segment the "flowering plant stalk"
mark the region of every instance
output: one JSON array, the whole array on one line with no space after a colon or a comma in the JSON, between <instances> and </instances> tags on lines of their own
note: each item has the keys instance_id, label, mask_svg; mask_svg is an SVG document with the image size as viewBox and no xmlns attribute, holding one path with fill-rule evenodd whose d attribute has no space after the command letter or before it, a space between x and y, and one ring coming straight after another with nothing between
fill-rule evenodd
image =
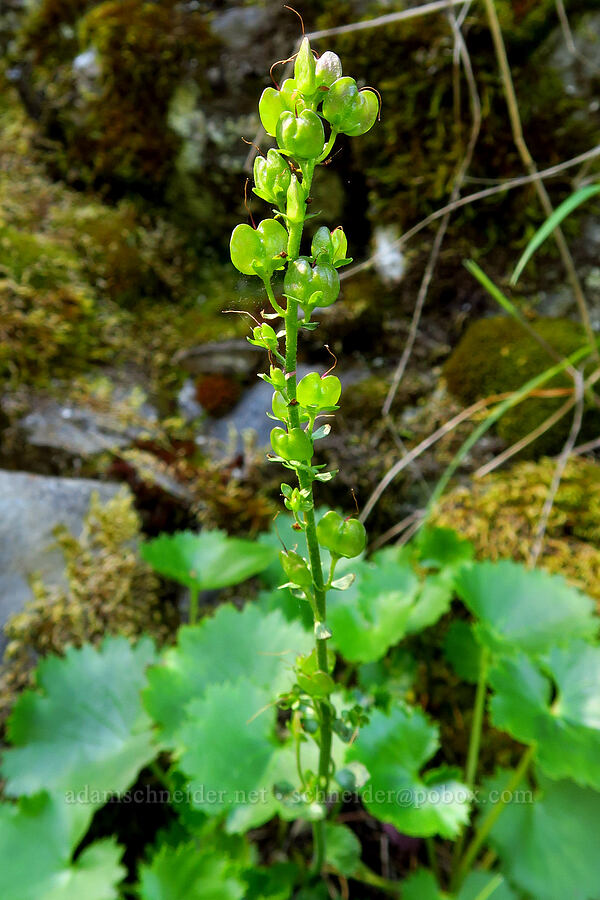
<instances>
[{"instance_id":1,"label":"flowering plant stalk","mask_svg":"<svg viewBox=\"0 0 600 900\"><path fill-rule=\"evenodd\" d=\"M295 60L294 75L277 88L266 88L259 101L260 118L267 134L276 138L277 148L254 160L254 193L272 205L273 218L264 218L256 228L242 223L232 232L230 248L232 262L241 273L261 277L272 310L254 330L250 342L269 352L270 370L260 376L273 387L272 417L282 423L271 430L272 458L296 475L296 484L281 484L285 507L293 513L296 529L305 535L306 557L292 548L279 554L288 586L311 605L314 621L315 649L309 657L300 657L297 665L298 691L310 697L318 726L315 736L319 746L318 773L311 779L302 769L298 752L299 777L308 795L318 800L327 794L331 770L331 745L335 714L329 698L336 685L330 674L334 665L326 646L331 634L326 622L326 596L330 588L343 589L351 584L351 576L334 581L336 565L341 558L354 558L363 552L366 539L364 527L356 518L344 518L332 509L316 522L313 490L315 482L330 480L336 474L313 462L315 442L329 433L331 424L317 425L317 418L336 412L342 388L336 375L311 372L296 383L298 329L315 330L319 324L311 319L315 309L333 305L340 292L339 268L348 263L347 241L342 228L319 227L312 240L310 255L300 255L304 223L314 216L307 213L315 167L325 163L339 134L355 137L365 133L374 125L379 113L379 98L372 89L359 89L354 79L343 75L339 57L329 50L317 58L305 37ZM325 854L324 804L314 826L314 870L321 870ZM272 276L284 271L282 304L276 299ZM323 574L321 547L332 555L329 575ZM284 330L276 331L267 320L283 319ZM297 713L303 703L297 698L290 705ZM301 716L293 715L292 722L301 722Z\"/></svg>"}]
</instances>

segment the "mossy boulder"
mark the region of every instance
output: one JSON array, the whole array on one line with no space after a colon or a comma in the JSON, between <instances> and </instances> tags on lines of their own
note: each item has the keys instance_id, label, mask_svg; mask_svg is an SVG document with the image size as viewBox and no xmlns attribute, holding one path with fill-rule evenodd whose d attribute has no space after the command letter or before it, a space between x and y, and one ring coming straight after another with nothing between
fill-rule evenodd
<instances>
[{"instance_id":1,"label":"mossy boulder","mask_svg":"<svg viewBox=\"0 0 600 900\"><path fill-rule=\"evenodd\" d=\"M495 317L478 320L472 323L445 364L443 371L450 392L468 406L480 399L516 391L534 377L556 364L556 358L516 321L507 317ZM498 434L510 444L520 440L540 425L572 395L573 385L568 375L560 373L543 386L543 392L551 391L555 396L537 396L529 398L511 409L502 417L497 426ZM530 323L539 337L561 357L566 357L587 344L585 331L579 324L567 319L547 319L539 318ZM522 451L530 456L559 451L569 432L572 417L567 415ZM581 437L598 430L600 419L597 409L587 408Z\"/></svg>"},{"instance_id":2,"label":"mossy boulder","mask_svg":"<svg viewBox=\"0 0 600 900\"><path fill-rule=\"evenodd\" d=\"M506 558L527 562L533 546L543 507L555 473L556 463L545 457L537 462L521 462L506 470L454 489L440 501L434 515L435 524L453 528L474 544L478 558L495 560ZM539 565L549 571L562 574L570 581L600 601L600 464L574 456L569 460L559 486L551 511Z\"/></svg>"}]
</instances>

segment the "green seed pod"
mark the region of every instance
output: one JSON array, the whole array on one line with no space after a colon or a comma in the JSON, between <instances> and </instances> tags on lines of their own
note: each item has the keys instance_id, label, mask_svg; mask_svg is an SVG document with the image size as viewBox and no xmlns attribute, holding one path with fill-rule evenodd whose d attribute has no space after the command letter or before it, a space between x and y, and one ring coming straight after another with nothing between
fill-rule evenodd
<instances>
[{"instance_id":1,"label":"green seed pod","mask_svg":"<svg viewBox=\"0 0 600 900\"><path fill-rule=\"evenodd\" d=\"M327 307L333 304L337 298L340 288L339 276L334 267L326 263L320 263L313 266L309 258L301 256L288 267L284 281L284 293L299 302L307 315L317 306Z\"/></svg>"},{"instance_id":2,"label":"green seed pod","mask_svg":"<svg viewBox=\"0 0 600 900\"><path fill-rule=\"evenodd\" d=\"M286 251L288 235L286 229L277 221L273 219L267 219L262 221L256 230L246 224L240 224L233 230L230 242L230 253L233 264L244 275L258 275L262 277L270 277L274 270L284 268L284 263L281 254Z\"/></svg>"},{"instance_id":3,"label":"green seed pod","mask_svg":"<svg viewBox=\"0 0 600 900\"><path fill-rule=\"evenodd\" d=\"M379 104L377 96L373 91L366 89L359 91L355 80L349 77L344 77L339 79L332 85L323 102L323 116L336 131L344 133L350 136L359 136L370 130L377 118L379 110Z\"/></svg>"},{"instance_id":4,"label":"green seed pod","mask_svg":"<svg viewBox=\"0 0 600 900\"><path fill-rule=\"evenodd\" d=\"M306 590L311 590L313 583L312 575L304 558L297 553L291 550L289 551L281 551L279 555L280 561L285 574L291 582Z\"/></svg>"},{"instance_id":5,"label":"green seed pod","mask_svg":"<svg viewBox=\"0 0 600 900\"><path fill-rule=\"evenodd\" d=\"M287 205L286 207L288 222L292 224L300 224L304 222L306 207L306 196L305 191L302 185L294 175L292 174L286 197Z\"/></svg>"},{"instance_id":6,"label":"green seed pod","mask_svg":"<svg viewBox=\"0 0 600 900\"><path fill-rule=\"evenodd\" d=\"M250 343L268 350L277 350L279 342L276 333L272 327L266 323L260 325L253 328L253 339L248 338Z\"/></svg>"},{"instance_id":7,"label":"green seed pod","mask_svg":"<svg viewBox=\"0 0 600 900\"><path fill-rule=\"evenodd\" d=\"M329 87L337 80L342 77L342 64L340 58L333 51L327 51L317 60L315 74L317 87Z\"/></svg>"},{"instance_id":8,"label":"green seed pod","mask_svg":"<svg viewBox=\"0 0 600 900\"><path fill-rule=\"evenodd\" d=\"M333 263L334 248L331 233L326 226L321 226L314 235L311 246L311 255L316 260Z\"/></svg>"},{"instance_id":9,"label":"green seed pod","mask_svg":"<svg viewBox=\"0 0 600 900\"><path fill-rule=\"evenodd\" d=\"M271 432L271 445L275 453L279 456L289 461L293 460L303 462L307 462L312 458L313 452L313 446L312 441L309 435L299 427L293 428L288 431L280 427L276 427Z\"/></svg>"},{"instance_id":10,"label":"green seed pod","mask_svg":"<svg viewBox=\"0 0 600 900\"><path fill-rule=\"evenodd\" d=\"M283 112L291 109L281 91L268 87L263 92L259 101L259 114L261 122L268 135L275 136L277 124L280 117Z\"/></svg>"},{"instance_id":11,"label":"green seed pod","mask_svg":"<svg viewBox=\"0 0 600 900\"><path fill-rule=\"evenodd\" d=\"M318 157L323 151L325 140L323 125L319 116L313 111L305 108L297 117L294 113L287 111L282 112L277 123L276 132L277 141L281 149L300 159L310 159Z\"/></svg>"},{"instance_id":12,"label":"green seed pod","mask_svg":"<svg viewBox=\"0 0 600 900\"><path fill-rule=\"evenodd\" d=\"M316 62L310 47L309 39L304 37L299 51L296 58L294 70L294 79L298 90L305 96L310 96L315 93L317 86L315 74L316 70Z\"/></svg>"},{"instance_id":13,"label":"green seed pod","mask_svg":"<svg viewBox=\"0 0 600 900\"><path fill-rule=\"evenodd\" d=\"M288 162L274 149L270 149L266 158L261 156L256 157L253 171L255 184L254 193L269 203L273 203L279 207L285 204L287 192L292 177Z\"/></svg>"},{"instance_id":14,"label":"green seed pod","mask_svg":"<svg viewBox=\"0 0 600 900\"><path fill-rule=\"evenodd\" d=\"M316 372L312 372L302 378L297 387L297 398L301 406L312 411L328 409L336 406L341 394L341 382L336 376L330 375L322 377Z\"/></svg>"},{"instance_id":15,"label":"green seed pod","mask_svg":"<svg viewBox=\"0 0 600 900\"><path fill-rule=\"evenodd\" d=\"M320 544L334 554L347 558L352 558L359 555L364 549L366 544L366 534L364 526L357 518L344 519L336 512L330 509L317 524L317 537Z\"/></svg>"}]
</instances>

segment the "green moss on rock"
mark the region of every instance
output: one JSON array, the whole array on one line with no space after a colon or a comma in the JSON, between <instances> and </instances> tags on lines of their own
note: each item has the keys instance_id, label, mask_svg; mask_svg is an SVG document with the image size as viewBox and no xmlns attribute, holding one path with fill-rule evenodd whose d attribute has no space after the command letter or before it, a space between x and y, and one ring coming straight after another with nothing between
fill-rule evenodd
<instances>
[{"instance_id":1,"label":"green moss on rock","mask_svg":"<svg viewBox=\"0 0 600 900\"><path fill-rule=\"evenodd\" d=\"M456 487L440 502L434 516L435 524L453 528L473 543L479 558L496 560L506 558L527 562L533 545L544 504L551 485L556 466L555 461L545 458L537 462L521 462L506 470L465 486ZM558 489L550 515L543 550L539 564L548 571L562 574L570 581L600 601L600 464L576 457L569 460Z\"/></svg>"},{"instance_id":2,"label":"green moss on rock","mask_svg":"<svg viewBox=\"0 0 600 900\"><path fill-rule=\"evenodd\" d=\"M445 364L443 371L448 387L452 394L468 405L480 399L517 390L534 377L554 365L556 361L541 344L516 321L507 317L492 317L473 322ZM572 382L567 374L559 374L544 385L544 390L555 391L558 396L529 398L508 411L497 424L498 434L511 444L521 439L541 424L565 402L572 391ZM537 319L531 323L538 335L561 357L566 357L587 343L585 332L579 324L567 319ZM569 432L571 417L567 415L523 451L527 455L558 452ZM582 436L598 428L600 420L597 410L587 409Z\"/></svg>"}]
</instances>

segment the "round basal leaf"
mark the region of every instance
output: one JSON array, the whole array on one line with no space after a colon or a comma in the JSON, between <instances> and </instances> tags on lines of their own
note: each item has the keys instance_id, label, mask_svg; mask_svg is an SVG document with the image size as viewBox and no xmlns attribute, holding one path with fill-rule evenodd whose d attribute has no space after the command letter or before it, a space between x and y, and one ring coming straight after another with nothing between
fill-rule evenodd
<instances>
[{"instance_id":1,"label":"round basal leaf","mask_svg":"<svg viewBox=\"0 0 600 900\"><path fill-rule=\"evenodd\" d=\"M579 784L600 789L600 648L576 642L568 648L556 648L544 659L543 670L524 655L498 664L490 673L490 683L495 692L490 702L491 717L495 727L507 731L516 739L527 744L535 744L539 767L552 778L571 778Z\"/></svg>"},{"instance_id":2,"label":"round basal leaf","mask_svg":"<svg viewBox=\"0 0 600 900\"><path fill-rule=\"evenodd\" d=\"M418 580L409 564L400 564L394 559L378 553L373 563L360 562L351 567L357 572L357 579L347 591L328 595L328 624L332 631L335 645L346 659L353 662L371 662L383 657L389 647L398 642L406 633L407 625L419 586Z\"/></svg>"},{"instance_id":3,"label":"round basal leaf","mask_svg":"<svg viewBox=\"0 0 600 900\"><path fill-rule=\"evenodd\" d=\"M539 791L531 803L531 792L523 792L524 783L515 792L513 801L508 803L491 831L489 842L500 858L503 870L509 880L529 897L542 900L593 900L597 897L600 883L600 855L598 851L598 835L600 831L600 793L587 789L582 789L570 781L553 782L542 777L539 781ZM511 773L505 772L485 783L485 789L501 792ZM523 802L529 795L530 802Z\"/></svg>"},{"instance_id":4,"label":"round basal leaf","mask_svg":"<svg viewBox=\"0 0 600 900\"><path fill-rule=\"evenodd\" d=\"M358 739L348 750L347 759L360 761L370 773L371 777L361 792L364 804L371 814L382 821L393 824L401 833L424 837L438 834L447 838L455 837L468 820L471 794L468 788L458 780L456 771L451 769L436 769L420 775L421 768L437 751L439 744L437 727L431 723L421 711L399 703L388 716L379 710L373 711L369 724L361 729Z\"/></svg>"},{"instance_id":5,"label":"round basal leaf","mask_svg":"<svg viewBox=\"0 0 600 900\"><path fill-rule=\"evenodd\" d=\"M241 900L246 897L245 886L239 876L239 865L221 852L215 852L214 848L202 848L195 841L174 847L164 845L160 848L148 865L140 866L140 900L191 900L196 897L205 900Z\"/></svg>"},{"instance_id":6,"label":"round basal leaf","mask_svg":"<svg viewBox=\"0 0 600 900\"><path fill-rule=\"evenodd\" d=\"M197 534L187 531L169 535L165 535L141 545L140 554L158 573L195 590L213 590L237 584L263 571L277 556L270 548L253 541L228 537L223 531L210 531Z\"/></svg>"},{"instance_id":7,"label":"round basal leaf","mask_svg":"<svg viewBox=\"0 0 600 900\"><path fill-rule=\"evenodd\" d=\"M333 867L340 874L349 878L356 871L360 862L361 852L361 844L355 833L347 826L331 823L325 823L325 829L326 863Z\"/></svg>"},{"instance_id":8,"label":"round basal leaf","mask_svg":"<svg viewBox=\"0 0 600 900\"><path fill-rule=\"evenodd\" d=\"M244 876L247 886L247 891L245 895L245 900L287 900L294 895L294 886L299 879L298 867L292 863L277 863L267 868L254 867L245 871Z\"/></svg>"},{"instance_id":9,"label":"round basal leaf","mask_svg":"<svg viewBox=\"0 0 600 900\"><path fill-rule=\"evenodd\" d=\"M479 677L482 649L474 635L472 623L462 620L456 620L450 624L443 643L443 651L446 659L460 678L471 683L476 683Z\"/></svg>"},{"instance_id":10,"label":"round basal leaf","mask_svg":"<svg viewBox=\"0 0 600 900\"><path fill-rule=\"evenodd\" d=\"M448 568L426 577L422 582L413 603L406 626L407 634L417 633L434 624L447 612L450 607L454 594L454 571Z\"/></svg>"},{"instance_id":11,"label":"round basal leaf","mask_svg":"<svg viewBox=\"0 0 600 900\"><path fill-rule=\"evenodd\" d=\"M87 827L82 828L78 810L61 799L53 798L45 793L32 798L22 798L17 805L1 804L0 809L0 896L4 900L88 900L115 900L119 895L117 885L125 877L126 871L120 864L123 849L110 839L95 842L89 846L72 863L73 855ZM86 816L88 825L92 815Z\"/></svg>"},{"instance_id":12,"label":"round basal leaf","mask_svg":"<svg viewBox=\"0 0 600 900\"><path fill-rule=\"evenodd\" d=\"M272 693L256 686L243 677L238 682L208 686L202 699L197 699L188 704L186 719L175 736L180 768L190 781L190 800L192 805L213 816L239 807L264 807L266 820L274 814L273 783L269 771L277 746L274 740L275 707L272 703Z\"/></svg>"},{"instance_id":13,"label":"round basal leaf","mask_svg":"<svg viewBox=\"0 0 600 900\"><path fill-rule=\"evenodd\" d=\"M423 527L410 546L414 547L421 565L428 568L437 568L441 569L450 567L454 568L473 559L474 553L474 547L470 542L464 539L452 529L439 527Z\"/></svg>"},{"instance_id":14,"label":"round basal leaf","mask_svg":"<svg viewBox=\"0 0 600 900\"><path fill-rule=\"evenodd\" d=\"M208 686L244 678L261 688L270 688L272 698L291 687L295 679L293 667L297 653L308 652L314 641L298 622L286 622L279 610L266 614L250 603L241 611L228 604L220 606L213 617L204 619L199 625L182 627L179 631L177 647L165 651L161 664L150 669L148 673L148 687L144 694L144 705L161 729L161 737L166 744L171 743L175 731L183 721L186 704L195 698L201 697Z\"/></svg>"},{"instance_id":15,"label":"round basal leaf","mask_svg":"<svg viewBox=\"0 0 600 900\"><path fill-rule=\"evenodd\" d=\"M156 754L151 722L142 706L140 692L146 681L146 667L155 661L155 649L150 639L143 639L134 647L122 638L106 638L99 649L86 644L80 649L69 648L63 658L49 657L41 662L37 671L38 691L28 691L19 698L8 723L8 736L13 747L4 753L2 771L8 795L32 794L42 790L72 794L82 802L98 806L106 802L106 794L124 791L133 783L138 773Z\"/></svg>"},{"instance_id":16,"label":"round basal leaf","mask_svg":"<svg viewBox=\"0 0 600 900\"><path fill-rule=\"evenodd\" d=\"M540 570L529 570L509 560L496 563L482 562L462 569L456 577L456 591L469 609L478 618L480 638L495 652L503 652L508 647L532 654L541 654L557 644L564 644L576 638L591 639L598 631L599 619L594 616L594 601L571 586L560 575L551 575Z\"/></svg>"}]
</instances>

